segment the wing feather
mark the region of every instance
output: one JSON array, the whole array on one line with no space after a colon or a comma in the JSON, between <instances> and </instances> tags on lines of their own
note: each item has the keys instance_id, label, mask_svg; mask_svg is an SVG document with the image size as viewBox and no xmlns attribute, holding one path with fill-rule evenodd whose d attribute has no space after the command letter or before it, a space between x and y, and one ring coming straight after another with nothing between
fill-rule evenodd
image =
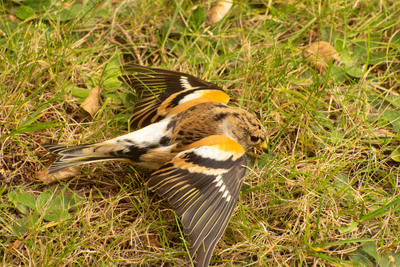
<instances>
[{"instance_id":1,"label":"wing feather","mask_svg":"<svg viewBox=\"0 0 400 267\"><path fill-rule=\"evenodd\" d=\"M121 79L134 89L138 97L138 101L134 107L131 122L132 127L136 128L140 128L163 119L173 113L180 112L179 105L186 103L184 109L201 102L208 102L213 101L227 104L229 97L222 89L216 85L197 78L191 75L183 73L147 67L131 64L127 64L124 68L126 74L122 75Z\"/></svg>"},{"instance_id":2,"label":"wing feather","mask_svg":"<svg viewBox=\"0 0 400 267\"><path fill-rule=\"evenodd\" d=\"M184 232L188 237L190 244L190 255L193 259L196 252L198 266L208 266L215 246L223 234L236 205L245 172L246 157L244 151L239 154L236 142L226 137L218 137L218 144L203 144L206 142L198 141L203 146L191 148L180 153L152 175L148 182L149 189L155 190L162 196L167 197L175 212L180 217L184 227ZM224 156L220 161L214 156L221 152ZM228 146L233 147L230 152Z\"/></svg>"}]
</instances>

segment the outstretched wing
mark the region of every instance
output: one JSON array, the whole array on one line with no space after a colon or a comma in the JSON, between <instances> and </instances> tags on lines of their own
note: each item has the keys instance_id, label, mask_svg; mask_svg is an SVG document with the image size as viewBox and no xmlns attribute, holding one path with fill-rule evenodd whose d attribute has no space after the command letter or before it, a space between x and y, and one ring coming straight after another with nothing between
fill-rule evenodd
<instances>
[{"instance_id":1,"label":"outstretched wing","mask_svg":"<svg viewBox=\"0 0 400 267\"><path fill-rule=\"evenodd\" d=\"M184 233L188 236L190 244L190 255L192 259L197 251L197 266L208 266L214 249L225 230L238 199L245 172L246 157L244 149L236 142L227 137L217 135L204 138L190 145L187 150L183 151L153 174L148 182L149 188L155 190L162 196L166 196L183 223Z\"/></svg>"},{"instance_id":2,"label":"outstretched wing","mask_svg":"<svg viewBox=\"0 0 400 267\"><path fill-rule=\"evenodd\" d=\"M219 87L214 84L207 82L190 75L178 72L146 67L138 65L128 64L124 67L126 74L121 76L122 80L135 89L136 93L138 97L138 101L135 105L131 122L132 127L137 128L143 127L160 120L172 114L178 113L196 104L203 102L208 102L213 101L227 104L229 100L229 96Z\"/></svg>"}]
</instances>

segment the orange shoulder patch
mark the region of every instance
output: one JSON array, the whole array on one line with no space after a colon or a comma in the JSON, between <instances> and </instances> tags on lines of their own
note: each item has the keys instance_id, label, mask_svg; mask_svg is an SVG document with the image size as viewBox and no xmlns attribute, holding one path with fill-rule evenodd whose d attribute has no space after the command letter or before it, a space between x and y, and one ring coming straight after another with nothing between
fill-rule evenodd
<instances>
[{"instance_id":1,"label":"orange shoulder patch","mask_svg":"<svg viewBox=\"0 0 400 267\"><path fill-rule=\"evenodd\" d=\"M223 135L212 135L195 142L191 144L184 148L184 150L200 147L206 146L213 147L224 153L229 153L233 155L234 159L235 159L242 156L245 152L244 148L237 142Z\"/></svg>"},{"instance_id":2,"label":"orange shoulder patch","mask_svg":"<svg viewBox=\"0 0 400 267\"><path fill-rule=\"evenodd\" d=\"M192 94L187 96L187 100L183 99L180 103L169 110L166 108L175 97L176 94L168 98L160 107L158 111L160 115L165 115L165 113L168 113L168 116L182 112L190 108L191 107L201 103L210 102L215 102L227 104L230 98L225 92L217 90L209 89L211 90L202 90L193 92Z\"/></svg>"},{"instance_id":3,"label":"orange shoulder patch","mask_svg":"<svg viewBox=\"0 0 400 267\"><path fill-rule=\"evenodd\" d=\"M209 101L218 102L226 104L228 103L230 98L229 95L222 91L216 90L207 90L203 93L202 98L210 99L209 100Z\"/></svg>"}]
</instances>

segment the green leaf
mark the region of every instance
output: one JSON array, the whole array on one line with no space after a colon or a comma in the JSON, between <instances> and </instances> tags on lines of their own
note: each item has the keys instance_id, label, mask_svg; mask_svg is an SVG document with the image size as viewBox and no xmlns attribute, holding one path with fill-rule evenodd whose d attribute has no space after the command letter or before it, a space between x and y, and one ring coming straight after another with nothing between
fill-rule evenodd
<instances>
[{"instance_id":1,"label":"green leaf","mask_svg":"<svg viewBox=\"0 0 400 267\"><path fill-rule=\"evenodd\" d=\"M376 260L377 260L379 255L377 251L377 248L375 242L371 241L366 243L362 246L362 250L367 253L367 254L371 256Z\"/></svg>"},{"instance_id":2,"label":"green leaf","mask_svg":"<svg viewBox=\"0 0 400 267\"><path fill-rule=\"evenodd\" d=\"M51 200L53 196L53 192L49 190L42 192L38 197L36 201L36 208L39 213L42 214L44 209L49 205Z\"/></svg>"},{"instance_id":3,"label":"green leaf","mask_svg":"<svg viewBox=\"0 0 400 267\"><path fill-rule=\"evenodd\" d=\"M328 26L323 26L321 29L321 40L324 41L330 42L331 44L336 42L335 41L337 36L337 34L334 29L330 26L326 25Z\"/></svg>"},{"instance_id":4,"label":"green leaf","mask_svg":"<svg viewBox=\"0 0 400 267\"><path fill-rule=\"evenodd\" d=\"M49 204L43 211L43 219L47 221L58 221L67 219L69 216L68 209L64 204L64 199L62 194L61 194L54 196L54 194Z\"/></svg>"},{"instance_id":5,"label":"green leaf","mask_svg":"<svg viewBox=\"0 0 400 267\"><path fill-rule=\"evenodd\" d=\"M395 132L396 131L399 135L400 133L400 111L393 109L389 109L388 107L383 113L381 118L385 120L391 124Z\"/></svg>"},{"instance_id":6,"label":"green leaf","mask_svg":"<svg viewBox=\"0 0 400 267\"><path fill-rule=\"evenodd\" d=\"M49 20L56 21L60 21L62 22L75 19L86 14L91 10L88 6L81 4L75 4L70 7L71 8L56 7L52 8L51 12L46 14L45 18ZM96 11L96 15L99 15L102 10L103 9L97 9Z\"/></svg>"},{"instance_id":7,"label":"green leaf","mask_svg":"<svg viewBox=\"0 0 400 267\"><path fill-rule=\"evenodd\" d=\"M376 65L381 64L379 65L385 64L389 61L390 62L396 59L392 56L391 55L389 56L383 51L378 51L376 52L371 52L369 55L368 65Z\"/></svg>"},{"instance_id":8,"label":"green leaf","mask_svg":"<svg viewBox=\"0 0 400 267\"><path fill-rule=\"evenodd\" d=\"M44 12L50 9L51 5L52 5L52 1L50 0L28 0L24 2L24 5L29 7L35 11L38 12Z\"/></svg>"},{"instance_id":9,"label":"green leaf","mask_svg":"<svg viewBox=\"0 0 400 267\"><path fill-rule=\"evenodd\" d=\"M82 204L83 198L75 193L69 194L67 194L63 193L64 198L63 203L65 209L69 210L78 206Z\"/></svg>"},{"instance_id":10,"label":"green leaf","mask_svg":"<svg viewBox=\"0 0 400 267\"><path fill-rule=\"evenodd\" d=\"M336 82L343 82L347 80L347 77L346 72L342 66L332 65L330 69L330 73L333 78L334 78Z\"/></svg>"},{"instance_id":11,"label":"green leaf","mask_svg":"<svg viewBox=\"0 0 400 267\"><path fill-rule=\"evenodd\" d=\"M103 75L105 78L103 82L103 86L112 88L116 89L121 87L121 82L118 77L122 75L121 74L119 56L117 55L112 58L105 67Z\"/></svg>"},{"instance_id":12,"label":"green leaf","mask_svg":"<svg viewBox=\"0 0 400 267\"><path fill-rule=\"evenodd\" d=\"M160 30L162 37L163 35L165 39L168 34L170 37L179 36L185 32L185 27L180 24L181 23L167 21L161 26Z\"/></svg>"},{"instance_id":13,"label":"green leaf","mask_svg":"<svg viewBox=\"0 0 400 267\"><path fill-rule=\"evenodd\" d=\"M332 122L328 117L327 119L327 115L322 112L318 111L316 112L315 113L315 119L318 123L319 124L331 130L335 129L334 128L334 126Z\"/></svg>"},{"instance_id":14,"label":"green leaf","mask_svg":"<svg viewBox=\"0 0 400 267\"><path fill-rule=\"evenodd\" d=\"M400 266L400 253L380 254L376 245L376 241L371 241L366 243L360 248L352 253L356 255L350 256L350 259L354 262L360 263L365 266L374 266L387 267Z\"/></svg>"},{"instance_id":15,"label":"green leaf","mask_svg":"<svg viewBox=\"0 0 400 267\"><path fill-rule=\"evenodd\" d=\"M79 88L75 87L77 88L72 88L71 91L72 96L79 98L79 101L82 102L83 102L84 99L89 95L90 91L90 89Z\"/></svg>"},{"instance_id":16,"label":"green leaf","mask_svg":"<svg viewBox=\"0 0 400 267\"><path fill-rule=\"evenodd\" d=\"M389 102L395 107L399 109L400 109L400 98L398 96L394 95L390 95L382 98ZM378 105L382 104L379 101Z\"/></svg>"},{"instance_id":17,"label":"green leaf","mask_svg":"<svg viewBox=\"0 0 400 267\"><path fill-rule=\"evenodd\" d=\"M397 32L397 33L392 36L390 42L391 40L391 44L393 44L398 47L400 47L400 31Z\"/></svg>"},{"instance_id":18,"label":"green leaf","mask_svg":"<svg viewBox=\"0 0 400 267\"><path fill-rule=\"evenodd\" d=\"M28 208L35 209L35 204L36 200L34 196L28 193L20 193L10 192L8 195L9 200L13 203L20 212L26 215L26 214L30 213L29 212Z\"/></svg>"},{"instance_id":19,"label":"green leaf","mask_svg":"<svg viewBox=\"0 0 400 267\"><path fill-rule=\"evenodd\" d=\"M242 186L241 190L242 194L246 194L249 192L247 192L250 188L250 186L249 185L244 183Z\"/></svg>"},{"instance_id":20,"label":"green leaf","mask_svg":"<svg viewBox=\"0 0 400 267\"><path fill-rule=\"evenodd\" d=\"M400 162L400 147L398 147L391 153L390 157L391 159L397 162Z\"/></svg>"},{"instance_id":21,"label":"green leaf","mask_svg":"<svg viewBox=\"0 0 400 267\"><path fill-rule=\"evenodd\" d=\"M352 231L356 228L358 227L359 223L357 222L352 222L351 224L345 227L340 227L336 228L338 229L340 233L348 233Z\"/></svg>"},{"instance_id":22,"label":"green leaf","mask_svg":"<svg viewBox=\"0 0 400 267\"><path fill-rule=\"evenodd\" d=\"M345 43L342 39L337 39L335 40L335 44L334 46L337 52L339 53L340 57L340 61L344 63L346 65L353 65L354 63L350 53L350 51Z\"/></svg>"},{"instance_id":23,"label":"green leaf","mask_svg":"<svg viewBox=\"0 0 400 267\"><path fill-rule=\"evenodd\" d=\"M70 10L66 9L58 9L60 10L56 10L51 13L48 13L45 18L48 20L56 21L60 21L61 22L70 20L74 18L74 15Z\"/></svg>"},{"instance_id":24,"label":"green leaf","mask_svg":"<svg viewBox=\"0 0 400 267\"><path fill-rule=\"evenodd\" d=\"M15 13L16 17L17 17L22 20L24 20L32 17L35 16L35 11L31 8L27 6L21 5L23 6L18 7Z\"/></svg>"},{"instance_id":25,"label":"green leaf","mask_svg":"<svg viewBox=\"0 0 400 267\"><path fill-rule=\"evenodd\" d=\"M133 108L135 104L137 101L137 97L136 95L132 93L128 93L127 95L126 93L125 106L129 108Z\"/></svg>"},{"instance_id":26,"label":"green leaf","mask_svg":"<svg viewBox=\"0 0 400 267\"><path fill-rule=\"evenodd\" d=\"M338 173L334 178L333 184L336 188L341 189L345 188L349 186L349 177L346 175L342 173Z\"/></svg>"},{"instance_id":27,"label":"green leaf","mask_svg":"<svg viewBox=\"0 0 400 267\"><path fill-rule=\"evenodd\" d=\"M361 78L363 75L363 70L361 66L357 65L353 66L351 66L346 68L346 73L351 76L357 78Z\"/></svg>"},{"instance_id":28,"label":"green leaf","mask_svg":"<svg viewBox=\"0 0 400 267\"><path fill-rule=\"evenodd\" d=\"M42 215L44 220L49 221L57 221L64 220L68 219L70 215L69 210L74 207L81 203L82 198L75 194L66 194L64 189L60 194L53 193L51 190L47 190L40 195L37 200L37 205L38 213Z\"/></svg>"},{"instance_id":29,"label":"green leaf","mask_svg":"<svg viewBox=\"0 0 400 267\"><path fill-rule=\"evenodd\" d=\"M176 55L181 55L185 53L185 48L182 44L182 43L176 41L171 39L169 39L166 43L165 45L167 49L171 52L178 54Z\"/></svg>"},{"instance_id":30,"label":"green leaf","mask_svg":"<svg viewBox=\"0 0 400 267\"><path fill-rule=\"evenodd\" d=\"M18 125L18 128L23 128L31 125L44 115L43 111L47 109L50 105L50 102L48 102L41 105L37 106L33 112L29 114L29 116L23 121Z\"/></svg>"},{"instance_id":31,"label":"green leaf","mask_svg":"<svg viewBox=\"0 0 400 267\"><path fill-rule=\"evenodd\" d=\"M390 253L392 254L388 254L387 257L384 258L385 262L386 265L386 261L388 262L387 266L393 267L394 266L400 266L400 253Z\"/></svg>"},{"instance_id":32,"label":"green leaf","mask_svg":"<svg viewBox=\"0 0 400 267\"><path fill-rule=\"evenodd\" d=\"M352 58L355 60L359 60L364 61L364 64L367 57L367 45L365 41L360 41L362 42L358 42L354 43L355 46L352 54Z\"/></svg>"},{"instance_id":33,"label":"green leaf","mask_svg":"<svg viewBox=\"0 0 400 267\"><path fill-rule=\"evenodd\" d=\"M365 252L361 249L358 249L352 253L356 254L357 255L350 256L350 260L354 262L359 263L363 266L375 266L375 262L374 258L367 253Z\"/></svg>"},{"instance_id":34,"label":"green leaf","mask_svg":"<svg viewBox=\"0 0 400 267\"><path fill-rule=\"evenodd\" d=\"M370 32L369 35L369 49L371 50L379 48L380 44L381 46L382 34L379 32Z\"/></svg>"},{"instance_id":35,"label":"green leaf","mask_svg":"<svg viewBox=\"0 0 400 267\"><path fill-rule=\"evenodd\" d=\"M268 165L273 161L275 157L273 153L272 152L268 152L268 153L261 154L263 155L257 160L257 166L261 168Z\"/></svg>"},{"instance_id":36,"label":"green leaf","mask_svg":"<svg viewBox=\"0 0 400 267\"><path fill-rule=\"evenodd\" d=\"M333 177L333 187L331 190L335 193L339 200L342 205L347 207L348 206L354 201L354 194L350 185L349 177L343 173L339 173ZM347 231L347 229L343 228L342 229L343 231ZM356 226L358 225L357 223Z\"/></svg>"},{"instance_id":37,"label":"green leaf","mask_svg":"<svg viewBox=\"0 0 400 267\"><path fill-rule=\"evenodd\" d=\"M58 20L61 21L65 21L70 20L74 18L75 18L73 13L69 10L68 9L65 9L61 10L58 14Z\"/></svg>"},{"instance_id":38,"label":"green leaf","mask_svg":"<svg viewBox=\"0 0 400 267\"><path fill-rule=\"evenodd\" d=\"M343 136L345 135L339 131L335 130L330 133L330 140L331 144L336 145L343 140Z\"/></svg>"},{"instance_id":39,"label":"green leaf","mask_svg":"<svg viewBox=\"0 0 400 267\"><path fill-rule=\"evenodd\" d=\"M86 6L87 5L79 4L75 4L71 6L69 10L74 18L78 18L79 16L84 14L85 13L86 13L91 9ZM101 13L101 9L97 9L96 12L97 15L100 11Z\"/></svg>"},{"instance_id":40,"label":"green leaf","mask_svg":"<svg viewBox=\"0 0 400 267\"><path fill-rule=\"evenodd\" d=\"M33 213L32 215L24 217L14 221L12 228L13 232L18 236L21 236L28 232L32 229L35 229L35 225L37 225L38 221L38 219L37 214Z\"/></svg>"}]
</instances>

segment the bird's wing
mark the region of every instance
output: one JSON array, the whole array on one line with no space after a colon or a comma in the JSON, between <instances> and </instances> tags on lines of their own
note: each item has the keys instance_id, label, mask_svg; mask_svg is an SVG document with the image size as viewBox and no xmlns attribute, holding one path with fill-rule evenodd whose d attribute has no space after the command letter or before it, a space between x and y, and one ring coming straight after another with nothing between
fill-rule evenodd
<instances>
[{"instance_id":1,"label":"bird's wing","mask_svg":"<svg viewBox=\"0 0 400 267\"><path fill-rule=\"evenodd\" d=\"M178 113L196 104L204 102L219 102L227 104L229 100L229 96L219 87L214 84L207 82L190 75L178 72L146 67L127 63L124 69L125 74L121 76L122 80L134 89L138 97L138 101L135 105L131 122L132 127L137 128L143 127L160 120L170 115Z\"/></svg>"},{"instance_id":2,"label":"bird's wing","mask_svg":"<svg viewBox=\"0 0 400 267\"><path fill-rule=\"evenodd\" d=\"M184 227L184 233L188 236L190 244L190 255L192 259L197 251L197 266L208 266L215 246L225 230L238 199L246 169L246 159L245 152L241 145L227 137L219 135L214 135L200 140L190 145L185 151L181 152L152 175L148 182L149 189L155 190L162 196L167 197L175 212L180 217Z\"/></svg>"}]
</instances>

